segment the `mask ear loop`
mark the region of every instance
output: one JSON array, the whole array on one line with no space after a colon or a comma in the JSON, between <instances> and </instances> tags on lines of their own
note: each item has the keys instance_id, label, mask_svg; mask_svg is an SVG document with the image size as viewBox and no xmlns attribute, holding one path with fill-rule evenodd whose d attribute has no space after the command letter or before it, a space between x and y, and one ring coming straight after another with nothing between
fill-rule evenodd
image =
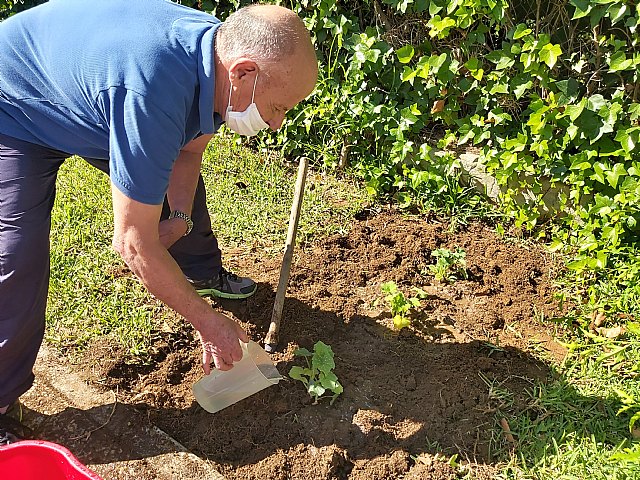
<instances>
[{"instance_id":1,"label":"mask ear loop","mask_svg":"<svg viewBox=\"0 0 640 480\"><path fill-rule=\"evenodd\" d=\"M251 102L252 104L254 103L255 91L257 83L258 73L256 73L256 76L254 82L253 90L252 94L252 98Z\"/></svg>"},{"instance_id":2,"label":"mask ear loop","mask_svg":"<svg viewBox=\"0 0 640 480\"><path fill-rule=\"evenodd\" d=\"M257 73L255 78L254 83L252 94L252 98L251 103L254 103L255 93L255 91L257 83L258 73ZM231 97L233 84L230 81L230 87L228 99L228 105L227 110L231 105Z\"/></svg>"},{"instance_id":3,"label":"mask ear loop","mask_svg":"<svg viewBox=\"0 0 640 480\"><path fill-rule=\"evenodd\" d=\"M231 102L232 86L233 86L231 80L230 82L230 87L228 99L228 103L227 110L231 107Z\"/></svg>"}]
</instances>

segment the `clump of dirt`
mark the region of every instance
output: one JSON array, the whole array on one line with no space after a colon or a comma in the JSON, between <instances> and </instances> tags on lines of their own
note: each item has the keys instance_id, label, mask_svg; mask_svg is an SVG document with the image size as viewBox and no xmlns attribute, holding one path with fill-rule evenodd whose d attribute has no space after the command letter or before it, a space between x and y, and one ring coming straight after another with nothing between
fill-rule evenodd
<instances>
[{"instance_id":1,"label":"clump of dirt","mask_svg":"<svg viewBox=\"0 0 640 480\"><path fill-rule=\"evenodd\" d=\"M534 316L538 313L549 317L557 314L552 285L553 263L539 248L501 239L490 229L477 223L455 234L442 225L388 211L377 214L364 214L357 218L350 233L298 249L288 288L280 334L281 352L272 355L280 372L286 376L292 365L303 365L292 353L300 345L310 349L321 339L335 351L336 373L345 390L332 406L326 400L313 405L302 384L287 379L211 416L195 403L190 387L201 375L198 348L192 329L185 325L157 335L152 365L111 364L107 379L118 388L124 401L146 410L152 421L198 455L208 458L230 479L458 479L458 471L443 461L442 455L457 454L484 473L476 478L491 478L492 453L500 448L491 432L498 428L496 417L499 399L489 396L489 385L496 384L517 394L549 375L549 366L530 353L529 342L546 349L551 357L560 358L564 353ZM251 276L260 284L256 295L248 301L216 306L235 316L254 340L262 340L269 326L281 260L256 257L241 260L241 274ZM388 309L382 302L381 283L393 280L407 295L415 285L428 293L422 309L409 328L394 332ZM427 274L434 248L460 248L466 252L468 278L440 285Z\"/></svg>"}]
</instances>

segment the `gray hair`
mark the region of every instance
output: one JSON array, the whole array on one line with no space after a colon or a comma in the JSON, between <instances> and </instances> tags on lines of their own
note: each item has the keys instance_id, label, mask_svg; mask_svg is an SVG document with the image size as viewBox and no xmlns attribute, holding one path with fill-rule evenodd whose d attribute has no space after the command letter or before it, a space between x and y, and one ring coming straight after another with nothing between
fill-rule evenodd
<instances>
[{"instance_id":1,"label":"gray hair","mask_svg":"<svg viewBox=\"0 0 640 480\"><path fill-rule=\"evenodd\" d=\"M278 62L294 54L299 43L309 35L301 19L293 12L282 15L266 15L260 10L263 6L254 4L242 8L231 14L218 29L216 39L216 49L220 57L225 60L230 61L243 57L248 57L260 63L270 64Z\"/></svg>"}]
</instances>

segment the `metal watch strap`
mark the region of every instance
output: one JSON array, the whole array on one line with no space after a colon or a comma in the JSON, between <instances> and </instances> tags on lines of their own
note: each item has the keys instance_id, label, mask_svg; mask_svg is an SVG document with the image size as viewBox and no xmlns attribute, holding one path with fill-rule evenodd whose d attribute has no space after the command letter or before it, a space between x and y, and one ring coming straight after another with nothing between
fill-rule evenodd
<instances>
[{"instance_id":1,"label":"metal watch strap","mask_svg":"<svg viewBox=\"0 0 640 480\"><path fill-rule=\"evenodd\" d=\"M179 218L185 221L187 225L187 230L185 234L182 236L186 236L192 231L193 227L193 222L190 216L183 212L178 210L172 210L168 218L170 219L175 218Z\"/></svg>"}]
</instances>

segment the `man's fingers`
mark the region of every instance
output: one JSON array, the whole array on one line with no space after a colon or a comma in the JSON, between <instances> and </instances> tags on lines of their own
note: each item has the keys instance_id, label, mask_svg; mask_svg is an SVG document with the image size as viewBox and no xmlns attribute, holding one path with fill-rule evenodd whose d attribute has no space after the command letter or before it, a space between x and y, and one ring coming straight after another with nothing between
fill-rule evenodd
<instances>
[{"instance_id":1,"label":"man's fingers","mask_svg":"<svg viewBox=\"0 0 640 480\"><path fill-rule=\"evenodd\" d=\"M203 370L205 375L209 375L211 370L210 365L212 357L211 353L209 352L205 349L203 349L203 361L202 359L203 365Z\"/></svg>"},{"instance_id":2,"label":"man's fingers","mask_svg":"<svg viewBox=\"0 0 640 480\"><path fill-rule=\"evenodd\" d=\"M249 338L247 334L243 328L236 324L238 332L238 336L240 340L244 343L248 343L249 342Z\"/></svg>"},{"instance_id":3,"label":"man's fingers","mask_svg":"<svg viewBox=\"0 0 640 480\"><path fill-rule=\"evenodd\" d=\"M233 363L241 360L243 356L243 353L242 348L239 347L239 344L237 349L235 347L231 353L232 364Z\"/></svg>"},{"instance_id":4,"label":"man's fingers","mask_svg":"<svg viewBox=\"0 0 640 480\"><path fill-rule=\"evenodd\" d=\"M214 363L217 369L222 371L226 371L232 369L233 365L230 361L229 363L222 359L218 357L214 357Z\"/></svg>"}]
</instances>

